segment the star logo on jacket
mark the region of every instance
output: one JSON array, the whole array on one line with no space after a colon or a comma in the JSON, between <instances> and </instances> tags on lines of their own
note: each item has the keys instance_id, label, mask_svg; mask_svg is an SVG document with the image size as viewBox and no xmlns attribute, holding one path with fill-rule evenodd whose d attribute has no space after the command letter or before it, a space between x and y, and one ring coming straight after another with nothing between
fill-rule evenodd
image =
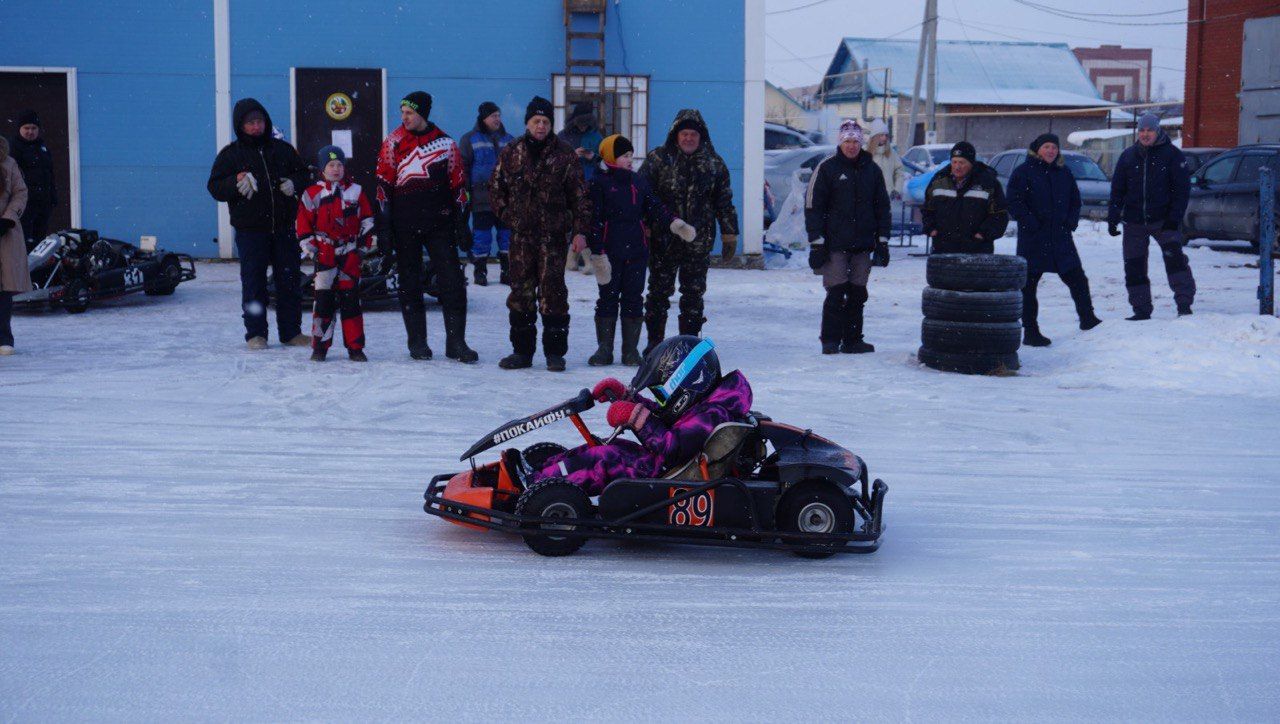
<instances>
[{"instance_id":1,"label":"star logo on jacket","mask_svg":"<svg viewBox=\"0 0 1280 724\"><path fill-rule=\"evenodd\" d=\"M844 180L848 180L848 178L846 174L842 173L839 177L838 180L842 181Z\"/></svg>"},{"instance_id":2,"label":"star logo on jacket","mask_svg":"<svg viewBox=\"0 0 1280 724\"><path fill-rule=\"evenodd\" d=\"M401 185L409 180L417 178L430 178L430 166L448 156L448 147L439 147L435 142L426 146L415 147L400 163L397 172L397 185Z\"/></svg>"}]
</instances>

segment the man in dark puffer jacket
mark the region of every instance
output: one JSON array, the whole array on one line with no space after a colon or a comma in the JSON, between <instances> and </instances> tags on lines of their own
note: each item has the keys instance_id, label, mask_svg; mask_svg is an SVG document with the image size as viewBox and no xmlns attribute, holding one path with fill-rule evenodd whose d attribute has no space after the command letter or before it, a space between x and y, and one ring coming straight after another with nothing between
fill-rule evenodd
<instances>
[{"instance_id":1,"label":"man in dark puffer jacket","mask_svg":"<svg viewBox=\"0 0 1280 724\"><path fill-rule=\"evenodd\" d=\"M994 253L994 240L1003 236L1008 223L1007 208L1002 187L993 169L976 160L976 149L968 141L960 141L952 147L950 165L937 172L926 189L924 205L921 209L923 232L932 239L932 253Z\"/></svg>"}]
</instances>

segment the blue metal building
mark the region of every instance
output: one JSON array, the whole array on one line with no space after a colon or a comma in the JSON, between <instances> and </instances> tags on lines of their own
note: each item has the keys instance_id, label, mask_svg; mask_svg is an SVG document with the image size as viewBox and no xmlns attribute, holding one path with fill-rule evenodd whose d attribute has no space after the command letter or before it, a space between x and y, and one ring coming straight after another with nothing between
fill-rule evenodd
<instances>
[{"instance_id":1,"label":"blue metal building","mask_svg":"<svg viewBox=\"0 0 1280 724\"><path fill-rule=\"evenodd\" d=\"M252 95L266 105L277 128L306 155L304 127L314 126L333 96L312 99L312 80L331 71L360 69L369 80L365 93L347 93L349 104L363 110L377 103L377 140L398 125L398 99L419 88L435 96L431 119L456 138L472 128L479 102L490 99L500 105L509 131L519 134L525 105L535 93L556 101L558 130L574 93L565 87L566 45L588 42L567 38L565 8L578 0L519 0L350 3L325 0L293 3L228 0L179 0L106 3L83 0L6 0L6 39L0 46L0 134L12 134L14 116L24 108L39 107L54 154L63 157L64 221L127 240L149 233L167 248L207 257L233 254L229 227L204 187L215 151L231 139L230 108L236 99ZM703 111L717 149L731 169L747 253L760 249L763 122L763 0L606 0L604 44L605 89L616 128L647 149L661 143L677 109L694 106ZM355 157L371 158L377 148L358 142Z\"/></svg>"}]
</instances>

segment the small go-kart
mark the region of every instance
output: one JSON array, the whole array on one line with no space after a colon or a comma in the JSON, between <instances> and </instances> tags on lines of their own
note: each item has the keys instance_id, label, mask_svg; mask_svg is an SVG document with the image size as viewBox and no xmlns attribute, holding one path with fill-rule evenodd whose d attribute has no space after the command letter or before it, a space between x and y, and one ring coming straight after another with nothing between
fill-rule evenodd
<instances>
[{"instance_id":1,"label":"small go-kart","mask_svg":"<svg viewBox=\"0 0 1280 724\"><path fill-rule=\"evenodd\" d=\"M358 295L363 305L378 307L396 304L398 300L399 276L394 259L394 255L385 253L380 250L375 250L362 255L361 268L361 277L358 289ZM301 294L304 305L310 305L315 300L315 271L304 271L300 276ZM436 278L429 261L424 258L424 292L428 297L438 298L438 290ZM269 276L268 287L270 301L273 305L277 296L274 278Z\"/></svg>"},{"instance_id":2,"label":"small go-kart","mask_svg":"<svg viewBox=\"0 0 1280 724\"><path fill-rule=\"evenodd\" d=\"M713 430L701 454L653 478L612 480L594 503L582 489L561 478L543 479L525 488L520 482L522 465L537 469L565 447L555 443L541 442L519 451L510 447L494 462L477 466L474 456L554 422L569 418L589 445L607 444L621 432L621 427L603 441L590 432L579 416L596 404L586 388L574 398L530 416L506 423L481 439L459 458L471 461L471 470L433 476L425 493L424 511L470 529L489 529L519 534L533 551L546 556L570 555L592 538L636 540L716 546L790 550L804 557L821 558L838 553L871 553L878 548L883 528L883 506L888 487L882 480L869 481L867 466L858 456L825 438L754 412L746 422L723 423Z\"/></svg>"},{"instance_id":3,"label":"small go-kart","mask_svg":"<svg viewBox=\"0 0 1280 724\"><path fill-rule=\"evenodd\" d=\"M196 278L194 259L189 255L170 252L154 247L138 247L122 241L100 237L96 230L68 229L45 236L28 254L28 266L34 289L14 296L13 303L27 307L49 306L62 308L71 313L84 312L93 301L118 297L140 291L149 296L171 296L180 283Z\"/></svg>"}]
</instances>

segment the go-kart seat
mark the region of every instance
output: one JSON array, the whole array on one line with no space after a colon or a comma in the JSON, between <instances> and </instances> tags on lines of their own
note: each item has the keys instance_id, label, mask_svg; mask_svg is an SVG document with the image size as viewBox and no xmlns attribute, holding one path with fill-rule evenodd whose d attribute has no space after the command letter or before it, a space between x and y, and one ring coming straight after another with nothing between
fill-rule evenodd
<instances>
[{"instance_id":1,"label":"go-kart seat","mask_svg":"<svg viewBox=\"0 0 1280 724\"><path fill-rule=\"evenodd\" d=\"M704 481L702 463L705 458L707 469L707 479L716 479L725 476L737 459L744 445L756 430L755 420L748 422L725 422L714 428L705 445L702 452L691 460L668 470L662 477L665 479L676 480Z\"/></svg>"}]
</instances>

